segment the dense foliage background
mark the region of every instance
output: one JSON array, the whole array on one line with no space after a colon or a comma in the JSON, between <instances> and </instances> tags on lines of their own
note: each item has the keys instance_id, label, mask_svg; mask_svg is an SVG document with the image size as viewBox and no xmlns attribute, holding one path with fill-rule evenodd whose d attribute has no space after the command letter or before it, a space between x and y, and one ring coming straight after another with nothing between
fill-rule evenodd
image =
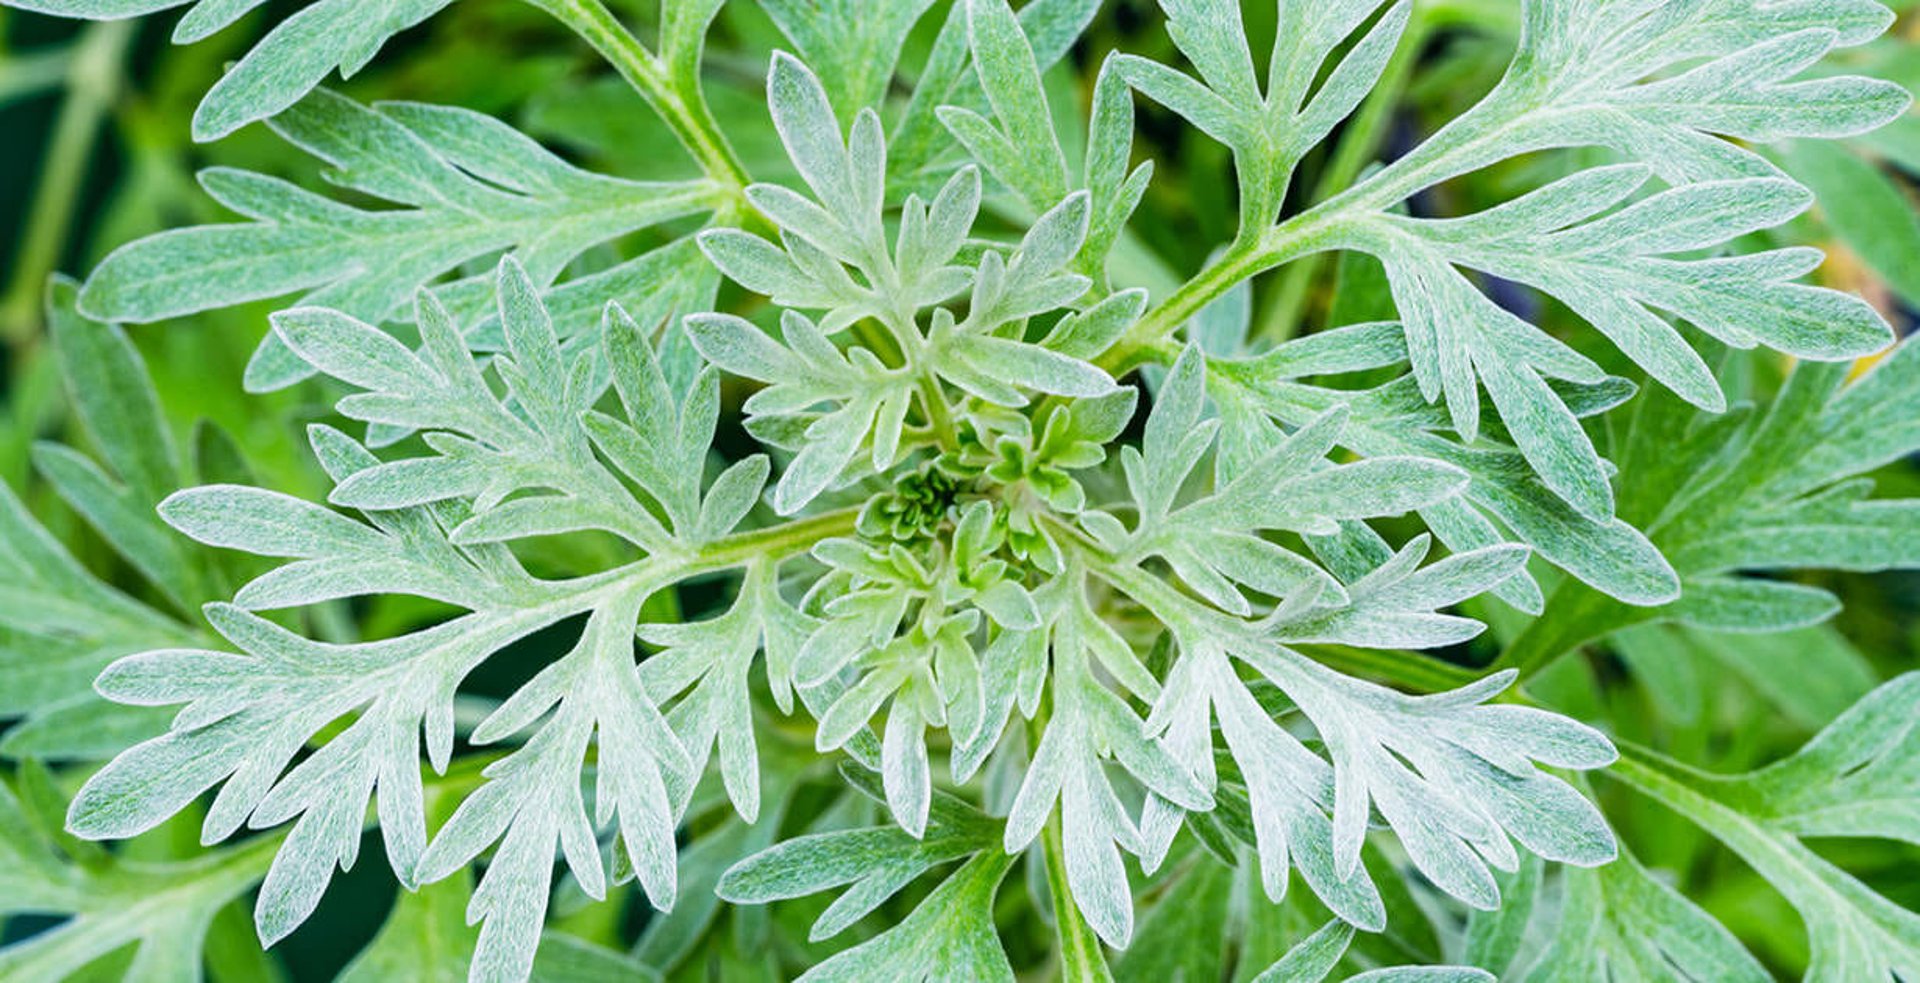
<instances>
[{"instance_id":1,"label":"dense foliage background","mask_svg":"<svg viewBox=\"0 0 1920 983\"><path fill-rule=\"evenodd\" d=\"M257 125L212 144L192 143L186 121L227 62L299 3L272 2L234 29L190 47L167 44L168 18L82 24L0 8L0 369L0 473L64 544L118 586L152 592L37 476L30 460L36 440L85 445L48 343L42 300L49 273L83 276L113 247L162 228L221 220L223 211L193 181L201 166L241 166L319 188L316 166ZM1740 771L1784 756L1879 682L1920 665L1920 573L1795 575L1838 593L1846 607L1829 624L1772 635L1734 635L1660 626L1633 630L1560 663L1531 685L1535 698L1710 771ZM504 119L571 159L603 172L660 178L681 160L665 130L636 94L554 19L520 3L462 2L396 39L371 65L337 88L359 100L404 99L469 107ZM132 330L175 438L209 471L319 500L329 486L306 450L305 425L332 418L320 381L266 394L245 394L238 381L274 305L260 302ZM1911 113L1877 134L1837 144L1788 142L1765 152L1821 198L1815 210L1766 236L1828 251L1818 282L1865 295L1904 335L1920 324L1920 118ZM1136 155L1156 160L1156 176L1131 227L1139 239L1115 257L1119 277L1164 291L1208 260L1193 244L1231 240L1236 212L1227 150L1143 99ZM1626 844L1729 927L1776 973L1795 976L1807 957L1797 914L1747 867L1685 821L1601 778L1592 783ZM1515 44L1517 5L1503 0L1435 0L1419 3L1420 54L1383 83L1398 94L1377 132L1377 154L1389 159L1471 103L1495 83ZM317 914L267 956L260 955L244 899L217 921L209 957L218 979L330 980L381 926L398 886L382 863L366 861L335 880ZM766 54L787 44L756 3L729 3L715 26L706 75L710 100L752 173L765 176L788 170L764 109ZM1377 264L1331 255L1261 278L1251 298L1253 330L1269 342L1392 313ZM1120 49L1178 61L1149 0L1113 0L1046 82L1056 106L1077 106L1107 51ZM1146 960L1225 916L1229 874L1172 868L1155 888L1195 898L1143 923L1119 975L1164 980ZM560 926L663 965L693 940L666 934L644 905L566 908ZM1565 158L1534 154L1438 187L1413 203L1431 214L1462 214L1542 183ZM1895 903L1920 909L1920 847L1885 841L1814 842ZM1848 67L1920 90L1920 11L1910 2L1886 39L1843 54ZM1516 288L1501 296L1611 370L1632 375L1626 361L1565 313ZM475 695L504 697L570 642L541 635L522 642L526 658L493 659L474 679ZM1469 605L1494 631L1443 656L1465 666L1485 665L1522 624L1509 609L1487 599ZM433 615L426 601L386 596L339 611L371 635ZM1292 192L1300 204L1342 181L1367 155L1341 160L1325 148L1310 155ZM189 814L125 847L154 859L193 855L197 822ZM1762 398L1780 383L1786 359L1764 350L1744 356L1742 371ZM1920 495L1920 469L1908 460L1876 474L1887 497ZM902 66L910 77L943 19L938 10L916 28ZM688 230L682 223L648 231L610 250L630 256ZM35 766L0 742L0 772L18 786ZM48 922L27 916L0 924L0 943L27 937ZM1250 34L1271 33L1272 3L1246 4ZM614 9L637 25L656 16L646 0L619 0ZM718 967L731 958L701 949L691 964ZM1415 955L1432 949L1417 933L1396 942ZM796 915L789 938L804 939L806 919ZM0 718L19 709L0 691ZM721 439L738 425L730 406ZM709 600L683 595L690 610Z\"/></svg>"}]
</instances>

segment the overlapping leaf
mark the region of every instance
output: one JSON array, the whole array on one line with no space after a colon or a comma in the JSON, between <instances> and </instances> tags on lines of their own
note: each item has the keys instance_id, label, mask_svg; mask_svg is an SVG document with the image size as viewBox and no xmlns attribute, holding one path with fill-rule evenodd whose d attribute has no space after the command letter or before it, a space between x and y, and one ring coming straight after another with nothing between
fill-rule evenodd
<instances>
[{"instance_id":1,"label":"overlapping leaf","mask_svg":"<svg viewBox=\"0 0 1920 983\"><path fill-rule=\"evenodd\" d=\"M1559 923L1542 953L1516 978L1531 983L1602 980L1673 979L1694 982L1758 983L1773 978L1718 921L1629 856L1598 870L1567 869L1563 876Z\"/></svg>"},{"instance_id":2,"label":"overlapping leaf","mask_svg":"<svg viewBox=\"0 0 1920 983\"><path fill-rule=\"evenodd\" d=\"M797 451L775 489L776 508L790 514L833 486L894 466L905 452L948 434L952 409L942 383L999 406L1024 406L1030 392L1072 397L1099 396L1113 389L1112 379L1083 360L1110 343L1139 310L1139 294L1123 294L1083 313L1037 344L1010 336L1030 318L1069 305L1087 291L1089 278L1065 270L1088 238L1089 206L1086 193L1071 194L1038 218L1010 256L989 248L969 267L955 262L979 207L978 173L967 167L950 178L930 206L910 195L892 244L885 235L886 143L876 114L863 109L844 141L823 85L804 64L778 53L769 74L770 109L785 146L815 200L778 185L753 184L747 194L780 228L781 246L740 230L713 230L701 235L701 246L723 273L783 306L826 310L818 323L790 309L782 313L780 343L735 315L702 315L689 320L689 334L705 358L731 373L769 384L746 404L761 439ZM936 304L968 291L964 319ZM844 351L832 338L858 323ZM923 425L909 430L909 416L916 408Z\"/></svg>"},{"instance_id":3,"label":"overlapping leaf","mask_svg":"<svg viewBox=\"0 0 1920 983\"><path fill-rule=\"evenodd\" d=\"M598 895L606 885L595 825L612 822L652 899L665 907L673 897L673 829L698 774L640 679L632 639L643 600L686 574L700 543L730 531L757 497L765 460L701 497L701 467L713 417L672 398L651 346L629 323L610 332L604 359L575 359L570 374L544 310L511 260L503 261L501 312L510 358L493 363L518 398L510 411L484 384L470 354L430 297L421 301L431 367L385 334L330 310L295 310L280 326L297 352L368 391L341 401L357 415L392 425L455 427L549 461L527 484L548 487L589 472L629 496L592 456L580 418L595 367L606 366L632 411L625 423L607 417L600 429L627 427L646 464L623 463L674 525L673 534L651 518L645 530L664 555L574 581L536 581L497 540L588 527L578 514L494 520L492 536L460 537L474 522L468 499L487 497L483 486L445 488L444 457L384 463L330 427L313 429L314 452L366 522L287 496L239 486L209 486L175 494L161 508L169 522L205 543L296 559L243 588L238 600L250 607L279 607L371 593L413 593L465 608L454 619L380 642L312 642L234 605L210 605L207 616L244 656L193 648L162 649L119 660L100 677L99 689L120 702L145 706L184 705L169 732L126 751L92 778L72 803L69 826L86 837L124 837L148 829L220 784L202 833L208 843L245 826L294 822L262 885L256 918L263 939L278 940L312 913L335 867L353 864L369 799L374 802L392 868L409 886L450 876L498 839L501 843L468 911L484 924L473 959L474 978L526 977L540 936L556 846L583 888ZM546 718L523 747L499 759L428 847L419 759L423 728L428 761L444 772L454 749L454 692L468 674L505 645L578 614L589 615L580 643L500 707L470 737L478 743L499 740ZM579 778L590 745L596 749L596 822L586 812Z\"/></svg>"},{"instance_id":4,"label":"overlapping leaf","mask_svg":"<svg viewBox=\"0 0 1920 983\"><path fill-rule=\"evenodd\" d=\"M201 174L206 191L249 222L173 229L123 246L97 266L80 298L83 311L106 320L145 322L301 291L303 304L328 307L372 323L398 316L417 290L467 262L510 249L535 283L550 285L572 259L596 244L675 218L715 208L714 187L703 181L671 183L629 181L579 170L497 120L467 110L411 103L391 103L369 108L322 89L272 119L280 136L333 168L326 176L342 188L408 207L375 211L344 204L276 178L220 167ZM249 368L248 385L255 390L276 388L300 379L308 370L270 334ZM611 270L574 289L596 292L589 306L596 313L624 280ZM456 295L462 312L478 311L489 298L467 286Z\"/></svg>"},{"instance_id":5,"label":"overlapping leaf","mask_svg":"<svg viewBox=\"0 0 1920 983\"><path fill-rule=\"evenodd\" d=\"M1544 618L1516 643L1516 661L1547 660L1602 633L1649 619L1674 620L1702 629L1751 633L1785 630L1823 621L1838 608L1834 595L1822 588L1764 576L1799 569L1885 570L1920 565L1916 503L1909 499L1874 499L1868 473L1920 446L1920 432L1909 422L1920 365L1920 347L1908 340L1895 348L1868 372L1849 383L1844 365L1801 362L1763 412L1743 407L1719 417L1699 413L1670 394L1646 393L1629 416L1615 451L1622 465L1621 516L1643 527L1677 570L1684 586L1679 600L1659 607L1629 609L1595 598L1578 584L1557 591Z\"/></svg>"},{"instance_id":6,"label":"overlapping leaf","mask_svg":"<svg viewBox=\"0 0 1920 983\"><path fill-rule=\"evenodd\" d=\"M1803 837L1875 837L1920 842L1916 728L1911 710L1920 688L1920 675L1908 674L1883 684L1831 724L1793 756L1762 769L1737 776L1708 775L1652 756L1621 777L1694 821L1727 845L1786 897L1803 918L1812 955L1806 979L1815 983L1894 980L1920 974L1920 916L1881 894L1804 845Z\"/></svg>"},{"instance_id":7,"label":"overlapping leaf","mask_svg":"<svg viewBox=\"0 0 1920 983\"><path fill-rule=\"evenodd\" d=\"M442 10L452 0L315 0L279 23L214 85L193 115L193 136L198 140L214 140L248 123L270 117L293 105L336 69L344 79L364 68L391 37ZM177 22L171 39L178 44L193 43L225 30L261 4L263 0L198 0L23 0L16 6L63 16L91 19L114 19L138 16L193 2L193 7Z\"/></svg>"},{"instance_id":8,"label":"overlapping leaf","mask_svg":"<svg viewBox=\"0 0 1920 983\"><path fill-rule=\"evenodd\" d=\"M1042 92L1039 67L1029 40L1005 0L974 0L964 5L974 65L998 126L965 106L942 106L939 111L942 122L980 164L1039 213L1054 208L1076 187ZM1076 186L1088 192L1091 212L1090 229L1077 255L1074 268L1098 281L1103 280L1105 258L1143 194L1153 169L1149 161L1129 170L1133 131L1132 105L1119 73L1104 68L1094 89L1084 167Z\"/></svg>"},{"instance_id":9,"label":"overlapping leaf","mask_svg":"<svg viewBox=\"0 0 1920 983\"><path fill-rule=\"evenodd\" d=\"M48 297L50 339L79 423L100 454L100 463L64 445L42 443L35 448L35 464L60 495L174 607L175 613L154 608L113 587L84 566L40 524L10 487L0 488L0 665L9 682L0 698L0 716L26 717L8 730L0 747L8 756L35 755L53 758L109 756L162 728L165 718L149 710L102 703L91 690L92 677L116 658L151 647L198 643L199 635L178 614L210 599L220 571L207 557L190 555L153 514L154 504L186 481L143 361L120 328L87 320L74 312L75 285L64 279L53 282Z\"/></svg>"},{"instance_id":10,"label":"overlapping leaf","mask_svg":"<svg viewBox=\"0 0 1920 983\"><path fill-rule=\"evenodd\" d=\"M1224 418L1222 445L1236 467L1246 467L1278 432L1275 422L1300 429L1338 405L1347 408L1340 445L1365 457L1409 456L1450 464L1471 476L1460 496L1425 507L1419 513L1437 539L1459 552L1516 540L1604 594L1634 605L1660 604L1673 600L1680 588L1670 565L1644 534L1617 515L1599 520L1581 513L1545 486L1502 428L1491 429L1476 446L1465 446L1440 434L1449 426L1445 410L1426 404L1411 376L1366 391L1352 392L1306 383L1306 377L1390 366L1406 356L1394 325L1366 323L1299 339L1256 358L1211 361L1207 380ZM1592 415L1614 407L1634 392L1623 380L1610 379L1593 386L1564 386L1559 397L1575 416ZM1518 576L1501 589L1500 596L1526 610L1537 610L1544 601L1535 583Z\"/></svg>"},{"instance_id":11,"label":"overlapping leaf","mask_svg":"<svg viewBox=\"0 0 1920 983\"><path fill-rule=\"evenodd\" d=\"M63 917L60 925L0 948L0 971L6 978L55 981L82 976L107 955L133 947L120 979L147 983L199 978L210 925L222 907L245 894L264 874L279 839L269 836L208 852L193 859L161 862L128 861L58 833L60 798L44 768L29 764L14 787L0 781L0 916L34 915Z\"/></svg>"}]
</instances>

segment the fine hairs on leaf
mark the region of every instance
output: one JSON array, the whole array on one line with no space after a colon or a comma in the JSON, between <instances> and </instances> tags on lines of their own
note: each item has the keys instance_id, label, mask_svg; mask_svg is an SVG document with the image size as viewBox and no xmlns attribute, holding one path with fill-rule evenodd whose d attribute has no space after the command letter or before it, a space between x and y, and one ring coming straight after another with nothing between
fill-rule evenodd
<instances>
[{"instance_id":1,"label":"fine hairs on leaf","mask_svg":"<svg viewBox=\"0 0 1920 983\"><path fill-rule=\"evenodd\" d=\"M44 297L50 410L19 425L36 483L0 498L0 915L60 919L6 932L0 979L277 979L278 942L328 929L337 871L381 863L399 886L391 914L341 979L1247 980L1412 983L1766 979L1784 965L1819 983L1920 980L1920 916L1900 903L1898 862L1808 844L1834 837L1920 845L1920 676L1854 650L1836 613L1868 590L1830 575L1920 569L1920 505L1900 464L1920 448L1920 342L1898 340L1901 226L1862 204L1912 205L1877 159L1920 172L1896 55L1920 50L1876 0L1173 0L1114 6L1083 0L667 0L648 6L540 0L496 24L446 0L318 0L250 17L257 0L196 0L173 29L179 43L258 28L179 128L213 142L258 121L275 137L196 150L204 205L152 214L232 215L105 244L85 281L54 277ZM442 104L367 98L443 91L386 64L463 56L466 27L502 52ZM225 411L164 341L246 347L191 371L266 416L186 434L177 414ZM21 10L102 21L159 12L179 0L8 0ZM1736 857L1753 905L1698 888Z\"/></svg>"}]
</instances>

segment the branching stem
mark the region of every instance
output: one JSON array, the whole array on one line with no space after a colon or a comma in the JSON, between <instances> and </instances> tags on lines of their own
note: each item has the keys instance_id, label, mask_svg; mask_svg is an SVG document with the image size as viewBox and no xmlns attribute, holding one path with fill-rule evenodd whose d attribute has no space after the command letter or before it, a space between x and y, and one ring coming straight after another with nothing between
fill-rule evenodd
<instances>
[{"instance_id":1,"label":"branching stem","mask_svg":"<svg viewBox=\"0 0 1920 983\"><path fill-rule=\"evenodd\" d=\"M1235 245L1137 322L1095 363L1117 377L1152 361L1171 361L1175 351L1168 345L1177 331L1204 308L1241 281L1294 260L1341 246L1346 214L1337 202L1330 203L1300 214L1272 228L1261 237Z\"/></svg>"},{"instance_id":2,"label":"branching stem","mask_svg":"<svg viewBox=\"0 0 1920 983\"><path fill-rule=\"evenodd\" d=\"M554 16L585 40L621 74L658 114L711 180L720 184L736 213L733 218L749 220L757 215L743 193L750 180L745 169L712 115L697 77L681 77L626 29L600 0L527 0L530 4Z\"/></svg>"},{"instance_id":3,"label":"branching stem","mask_svg":"<svg viewBox=\"0 0 1920 983\"><path fill-rule=\"evenodd\" d=\"M1329 162L1317 178L1310 203L1326 201L1352 185L1362 172L1376 157L1397 106L1431 31L1431 15L1426 5L1416 4L1398 46L1382 73L1379 81L1347 124ZM1313 286L1324 267L1325 254L1314 254L1289 267L1282 279L1270 313L1254 329L1277 342L1295 335Z\"/></svg>"}]
</instances>

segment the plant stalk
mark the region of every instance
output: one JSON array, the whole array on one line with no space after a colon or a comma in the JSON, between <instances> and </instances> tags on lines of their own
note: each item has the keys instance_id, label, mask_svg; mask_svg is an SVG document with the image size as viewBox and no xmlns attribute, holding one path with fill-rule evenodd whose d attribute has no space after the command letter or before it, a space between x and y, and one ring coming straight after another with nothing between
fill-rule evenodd
<instances>
[{"instance_id":1,"label":"plant stalk","mask_svg":"<svg viewBox=\"0 0 1920 983\"><path fill-rule=\"evenodd\" d=\"M1113 978L1106 963L1100 940L1081 914L1068 882L1060 815L1057 808L1043 830L1042 841L1047 881L1060 948L1061 979L1070 983L1111 983Z\"/></svg>"},{"instance_id":2,"label":"plant stalk","mask_svg":"<svg viewBox=\"0 0 1920 983\"><path fill-rule=\"evenodd\" d=\"M1376 85L1346 127L1332 157L1316 182L1309 205L1318 205L1353 184L1363 170L1375 159L1397 106L1431 32L1428 6L1416 3L1399 44ZM1260 332L1275 342L1287 340L1297 332L1313 286L1325 267L1326 254L1311 254L1286 270L1269 314L1261 322Z\"/></svg>"},{"instance_id":3,"label":"plant stalk","mask_svg":"<svg viewBox=\"0 0 1920 983\"><path fill-rule=\"evenodd\" d=\"M617 20L600 0L526 0L561 21L604 57L636 91L650 104L711 180L721 185L739 217L748 218L757 214L745 198L744 189L750 182L746 170L715 120L697 78L678 77Z\"/></svg>"},{"instance_id":4,"label":"plant stalk","mask_svg":"<svg viewBox=\"0 0 1920 983\"><path fill-rule=\"evenodd\" d=\"M83 182L102 122L122 86L124 53L132 37L133 21L121 20L91 23L66 56L66 97L60 110L31 201L31 208L4 298L0 300L0 329L10 347L24 348L36 338L41 328L43 293L49 275L57 269L67 245Z\"/></svg>"}]
</instances>

